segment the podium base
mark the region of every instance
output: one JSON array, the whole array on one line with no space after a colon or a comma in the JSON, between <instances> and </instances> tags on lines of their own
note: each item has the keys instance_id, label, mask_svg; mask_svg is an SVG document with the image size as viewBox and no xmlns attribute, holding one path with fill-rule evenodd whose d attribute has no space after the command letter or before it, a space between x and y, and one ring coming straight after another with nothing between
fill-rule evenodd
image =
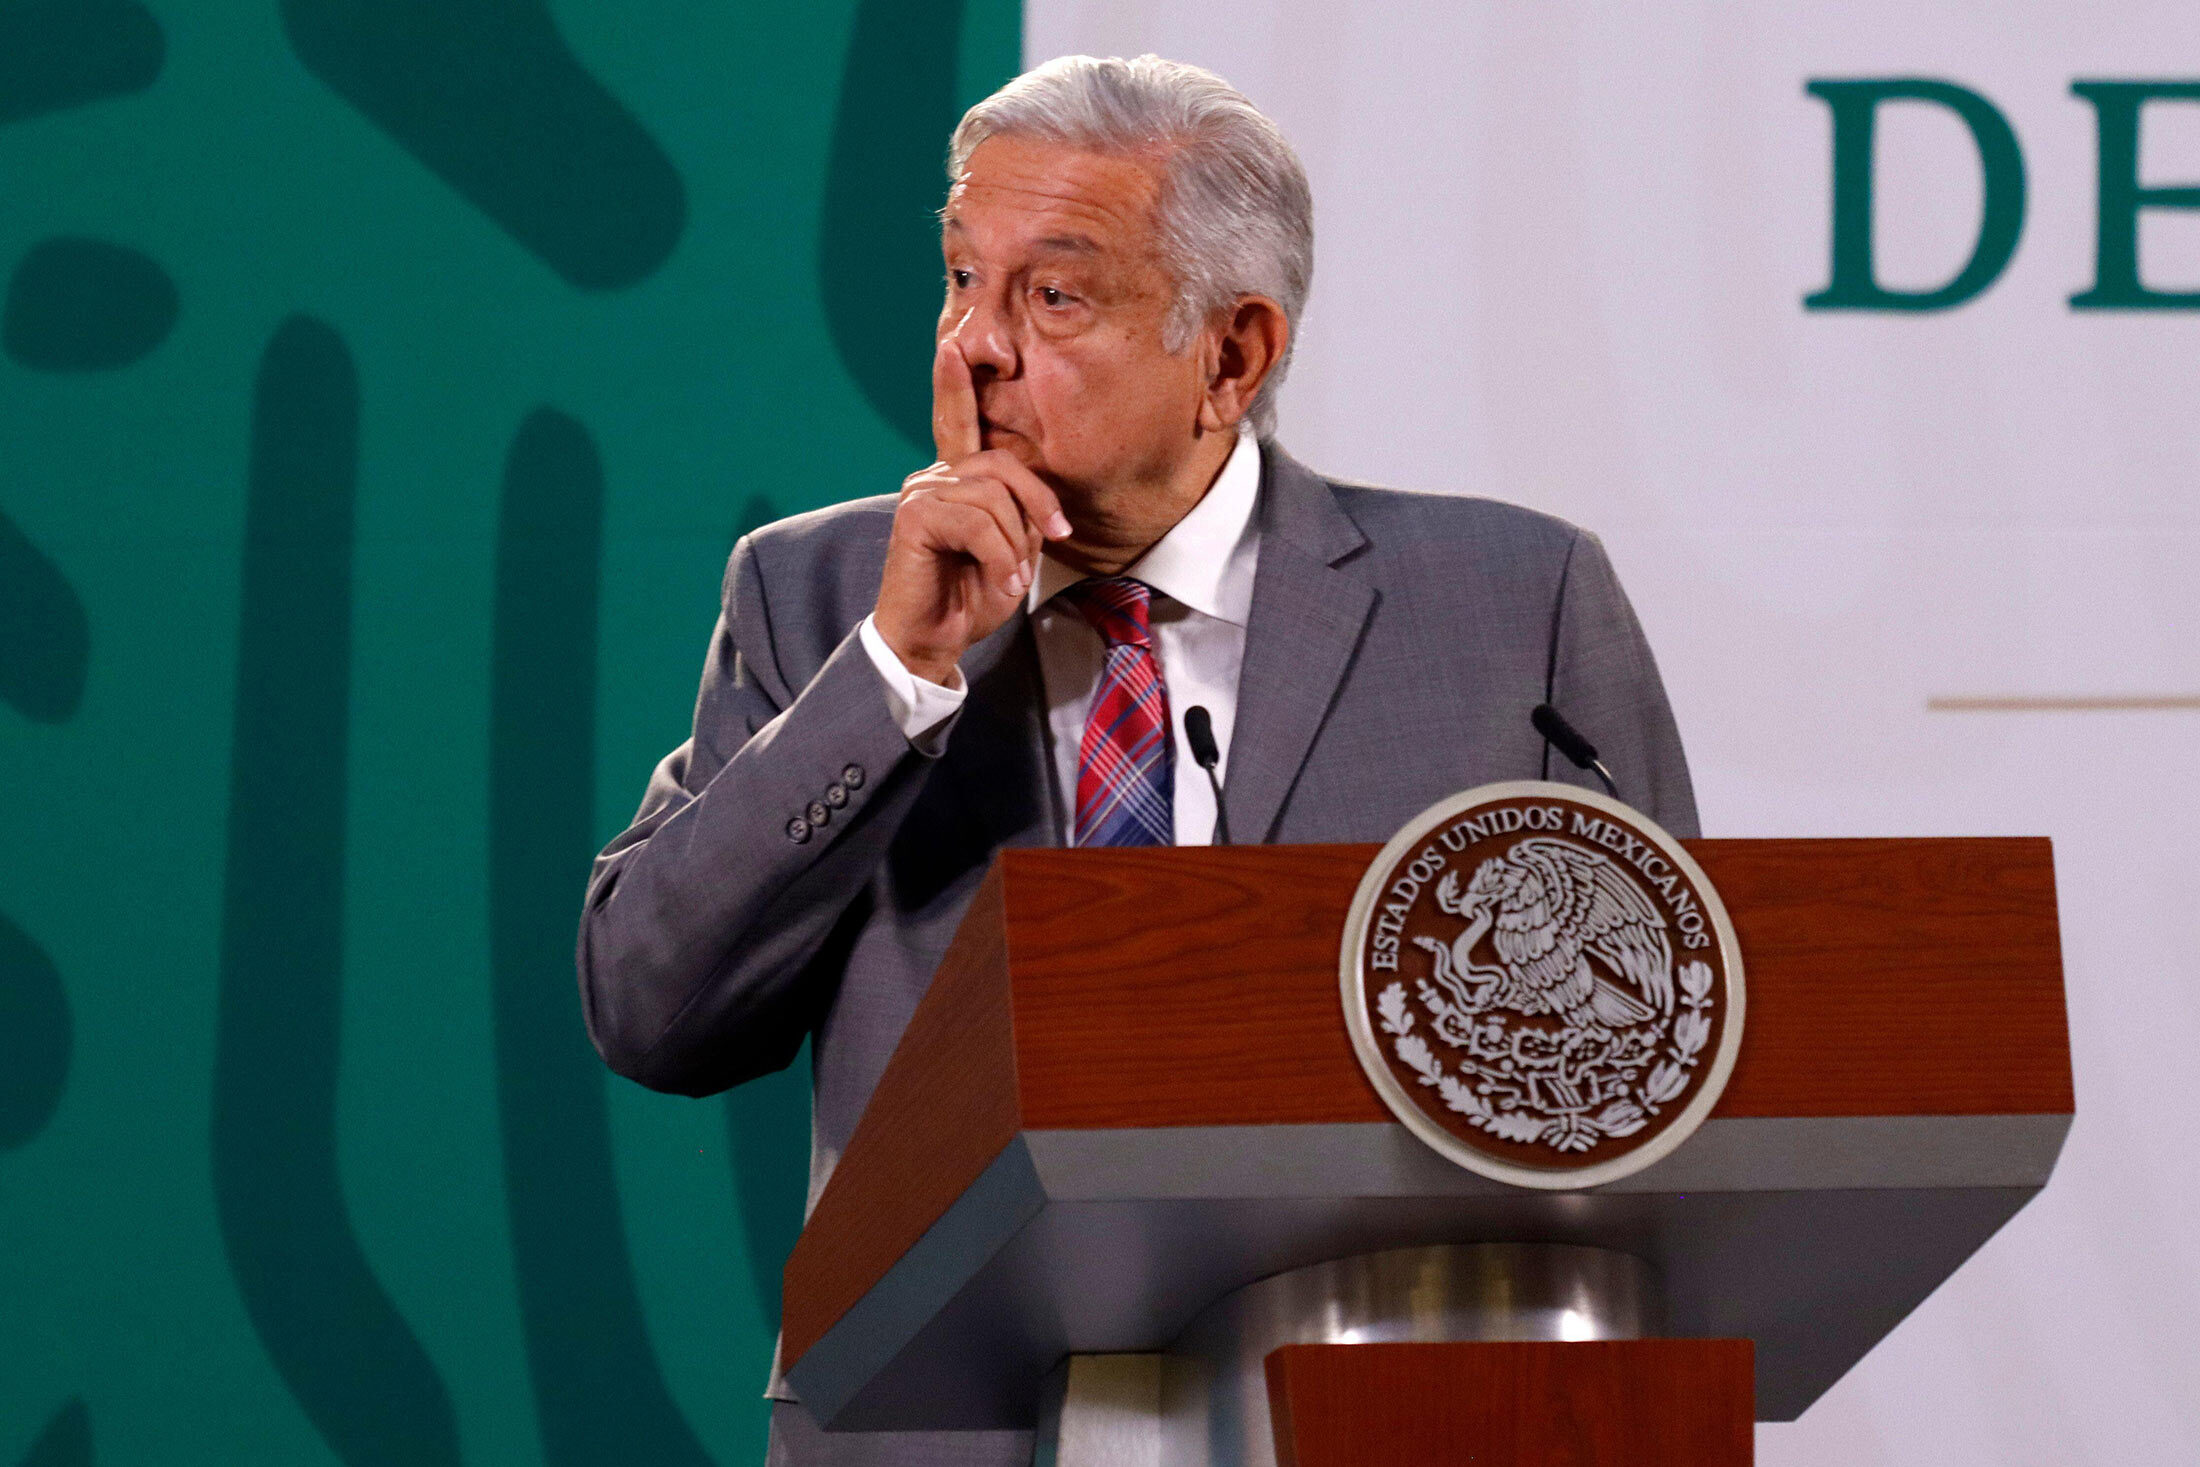
<instances>
[{"instance_id":1,"label":"podium base","mask_svg":"<svg viewBox=\"0 0 2200 1467\"><path fill-rule=\"evenodd\" d=\"M1474 1244L1418 1247L1334 1260L1273 1276L1231 1293L1209 1307L1160 1355L1073 1357L1054 1373L1042 1411L1035 1460L1039 1467L1276 1467L1265 1360L1281 1346L1488 1341L1585 1341L1635 1339L1658 1333L1663 1313L1653 1272L1637 1258L1607 1250L1559 1244Z\"/></svg>"},{"instance_id":2,"label":"podium base","mask_svg":"<svg viewBox=\"0 0 2200 1467\"><path fill-rule=\"evenodd\" d=\"M1753 1345L1746 1339L1648 1339L1627 1341L1284 1346L1268 1358L1279 1467L1358 1467L1370 1463L1412 1463L1416 1467L1546 1467L1554 1462L1597 1467L1751 1467L1753 1460Z\"/></svg>"}]
</instances>

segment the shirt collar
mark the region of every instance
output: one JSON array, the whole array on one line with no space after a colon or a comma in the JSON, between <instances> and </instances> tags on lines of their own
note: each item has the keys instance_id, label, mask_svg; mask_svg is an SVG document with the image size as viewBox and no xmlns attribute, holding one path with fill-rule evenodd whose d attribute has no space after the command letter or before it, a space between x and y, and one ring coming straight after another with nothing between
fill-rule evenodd
<instances>
[{"instance_id":1,"label":"shirt collar","mask_svg":"<svg viewBox=\"0 0 2200 1467\"><path fill-rule=\"evenodd\" d=\"M1207 493L1166 535L1123 572L1191 610L1242 627L1249 622L1258 534L1254 513L1261 477L1261 449L1249 425L1241 425L1237 443ZM1035 580L1027 595L1027 609L1036 611L1060 591L1087 577L1049 556L1041 555Z\"/></svg>"}]
</instances>

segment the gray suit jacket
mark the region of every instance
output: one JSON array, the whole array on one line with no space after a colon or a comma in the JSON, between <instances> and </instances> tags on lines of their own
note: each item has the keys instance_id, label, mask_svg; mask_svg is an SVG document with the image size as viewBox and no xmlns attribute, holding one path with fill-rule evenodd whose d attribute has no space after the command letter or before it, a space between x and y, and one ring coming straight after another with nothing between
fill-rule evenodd
<instances>
[{"instance_id":1,"label":"gray suit jacket","mask_svg":"<svg viewBox=\"0 0 2200 1467\"><path fill-rule=\"evenodd\" d=\"M970 695L937 759L914 750L890 715L881 681L854 632L874 604L896 500L885 495L794 517L744 536L731 557L690 738L655 770L635 821L596 860L581 926L577 961L589 1035L611 1068L651 1088L701 1096L785 1066L814 1034L813 1200L835 1164L995 849L1063 842L1050 795L1039 668L1027 621L1020 614L963 659ZM1698 833L1686 762L1651 652L1597 539L1555 518L1489 500L1419 494L1327 481L1266 443L1259 503L1262 538L1224 797L1230 830L1239 843L1381 841L1437 798L1489 781L1541 777L1591 782L1545 749L1527 714L1548 700L1600 747L1624 797L1680 836Z\"/></svg>"}]
</instances>

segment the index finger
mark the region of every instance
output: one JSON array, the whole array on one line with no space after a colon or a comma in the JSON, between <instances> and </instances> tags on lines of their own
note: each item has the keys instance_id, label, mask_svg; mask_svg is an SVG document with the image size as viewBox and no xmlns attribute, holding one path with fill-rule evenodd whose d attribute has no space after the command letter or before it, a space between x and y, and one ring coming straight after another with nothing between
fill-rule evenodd
<instances>
[{"instance_id":1,"label":"index finger","mask_svg":"<svg viewBox=\"0 0 2200 1467\"><path fill-rule=\"evenodd\" d=\"M1071 525L1063 512L1057 495L1041 477L1006 451L997 449L985 453L973 467L980 467L1009 490L1024 518L1045 539L1066 539L1072 532Z\"/></svg>"},{"instance_id":2,"label":"index finger","mask_svg":"<svg viewBox=\"0 0 2200 1467\"><path fill-rule=\"evenodd\" d=\"M933 400L932 423L936 453L941 461L952 464L977 453L981 446L978 406L969 366L952 334L943 337L936 348L933 370Z\"/></svg>"}]
</instances>

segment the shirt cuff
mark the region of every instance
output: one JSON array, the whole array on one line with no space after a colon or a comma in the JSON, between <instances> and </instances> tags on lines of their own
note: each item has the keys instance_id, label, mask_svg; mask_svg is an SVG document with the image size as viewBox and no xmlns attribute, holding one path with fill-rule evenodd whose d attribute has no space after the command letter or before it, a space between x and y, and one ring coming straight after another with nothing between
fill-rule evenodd
<instances>
[{"instance_id":1,"label":"shirt cuff","mask_svg":"<svg viewBox=\"0 0 2200 1467\"><path fill-rule=\"evenodd\" d=\"M958 669L953 672L954 684L944 686L916 676L908 670L875 627L875 617L867 616L859 627L859 639L882 679L890 712L913 747L929 757L937 757L944 748L949 725L966 700L967 688Z\"/></svg>"}]
</instances>

